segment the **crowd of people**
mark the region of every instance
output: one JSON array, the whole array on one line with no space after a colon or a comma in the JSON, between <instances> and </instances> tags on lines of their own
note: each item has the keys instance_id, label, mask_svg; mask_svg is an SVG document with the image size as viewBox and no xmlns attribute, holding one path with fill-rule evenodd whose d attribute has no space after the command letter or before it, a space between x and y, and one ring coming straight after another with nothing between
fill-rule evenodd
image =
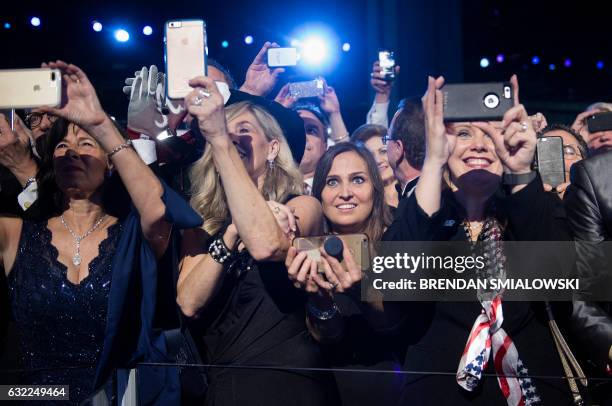
<instances>
[{"instance_id":1,"label":"crowd of people","mask_svg":"<svg viewBox=\"0 0 612 406\"><path fill-rule=\"evenodd\" d=\"M519 99L518 78L510 78L515 101L500 122L445 122L442 77L429 77L425 96L402 99L389 122L392 81L386 80L377 61L373 64L370 81L376 97L362 125L350 132L343 119L338 94L327 82L320 97L297 99L286 84L274 97L283 69L267 67L265 56L275 43L266 42L253 61L240 88L227 69L209 57L207 75L190 79L191 93L181 101L165 98L166 77L156 66L143 67L125 81L124 93L128 96L127 128L122 129L105 111L89 78L79 67L58 60L42 66L62 71L64 94L62 106L36 108L15 116L13 125L0 116L0 255L7 314L16 337L3 347L18 354L18 374L0 371L0 383L70 385L70 403L120 402L130 369L137 369L139 403L229 405L358 405L381 404L422 405L517 405L612 404L612 384L606 379L612 368L612 305L580 296L570 303L504 302L502 293L475 297L472 302L397 302L362 299L362 284L367 284L360 261L345 243L335 256L321 248L317 259L293 244L302 237L363 234L370 241L477 241L497 248L489 257L491 272L503 272L506 258L498 252L502 241L572 241L605 244L612 236L612 130L590 133L585 120L597 112L612 112L612 104L599 101L578 114L573 123L548 123L542 113L529 114ZM591 245L579 245L559 273L575 272L594 287L609 288L612 257L593 254ZM545 136L562 138L566 182L554 187L543 182L535 167L537 139Z\"/></svg>"}]
</instances>

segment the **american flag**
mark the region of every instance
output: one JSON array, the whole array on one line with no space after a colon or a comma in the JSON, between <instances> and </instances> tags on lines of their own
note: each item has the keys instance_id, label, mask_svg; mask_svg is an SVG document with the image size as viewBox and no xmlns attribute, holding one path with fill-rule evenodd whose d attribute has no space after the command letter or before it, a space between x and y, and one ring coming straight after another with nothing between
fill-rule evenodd
<instances>
[{"instance_id":1,"label":"american flag","mask_svg":"<svg viewBox=\"0 0 612 406\"><path fill-rule=\"evenodd\" d=\"M500 388L509 406L532 406L540 404L541 400L533 381L528 376L528 370L519 357L516 347L511 339L501 326L503 322L503 315L501 297L497 296L491 301L482 301L483 310L476 320L468 338L464 352L460 361L456 376L457 383L466 390L473 391L478 387L482 379L482 373L487 367L492 347L493 351L493 360Z\"/></svg>"}]
</instances>

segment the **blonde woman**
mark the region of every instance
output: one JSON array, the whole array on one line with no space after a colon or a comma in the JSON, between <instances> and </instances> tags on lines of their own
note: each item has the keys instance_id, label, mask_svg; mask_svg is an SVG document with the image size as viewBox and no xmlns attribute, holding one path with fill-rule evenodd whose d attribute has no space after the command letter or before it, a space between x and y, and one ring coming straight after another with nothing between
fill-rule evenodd
<instances>
[{"instance_id":1,"label":"blonde woman","mask_svg":"<svg viewBox=\"0 0 612 406\"><path fill-rule=\"evenodd\" d=\"M184 100L189 112L197 119L199 128L208 143L204 156L195 164L192 172L193 206L204 218L204 227L185 232L177 300L184 314L191 319L192 332L201 345L201 352L205 363L231 366L211 368L208 372L209 382L206 404L240 405L247 404L285 405L290 404L314 405L327 403L328 393L320 376L293 368L321 367L319 349L309 335L305 323L305 295L289 281L283 262L290 244L290 236L320 234L321 208L316 199L306 196L297 196L301 191L302 180L283 132L274 117L258 103L240 102L224 109L222 98L211 80L203 77L192 80L191 85L196 89ZM292 214L298 219L297 223L283 230Z\"/></svg>"}]
</instances>

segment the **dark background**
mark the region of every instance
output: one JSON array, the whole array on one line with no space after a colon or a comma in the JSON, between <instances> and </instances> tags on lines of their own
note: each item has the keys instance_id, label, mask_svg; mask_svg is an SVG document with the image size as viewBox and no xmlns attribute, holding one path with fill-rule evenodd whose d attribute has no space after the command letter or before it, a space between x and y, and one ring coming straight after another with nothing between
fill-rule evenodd
<instances>
[{"instance_id":1,"label":"dark background","mask_svg":"<svg viewBox=\"0 0 612 406\"><path fill-rule=\"evenodd\" d=\"M397 80L394 99L423 93L427 74L443 74L452 82L500 81L517 72L521 86L521 98L531 112L543 111L551 121L570 122L574 114L592 102L612 99L612 66L610 13L598 2L485 1L481 0L390 0L232 1L122 1L110 0L97 2L75 1L32 2L24 0L5 2L0 19L1 68L34 67L47 60L60 58L81 66L96 86L106 109L119 119L125 116L128 101L121 92L122 80L144 65L156 64L163 67L162 25L167 19L196 17L205 19L208 27L209 55L228 67L239 84L243 81L246 68L265 40L271 40L288 47L293 30L307 24L324 24L336 35L335 43L330 45L330 52L338 57L335 65L316 71L287 72L282 79L293 80L309 78L320 72L336 87L350 132L363 122L373 94L369 86L369 73L379 47L395 49L402 72ZM130 32L130 41L122 44L115 41L111 32L120 25ZM104 23L104 30L98 34L91 29L92 19ZM29 22L31 16L39 16L43 22L39 28L32 27ZM486 70L480 67L480 58L487 56L492 63ZM143 25L152 25L153 35L143 36ZM246 45L242 39L248 34L254 35L254 44ZM340 48L343 42L351 43L351 50L345 54ZM500 52L506 57L502 64L494 60ZM536 55L540 57L540 65L533 65L530 60ZM572 66L566 69L563 63L565 58L571 58ZM596 62L604 61L604 69L596 69ZM229 48L220 47L223 40L229 41ZM2 28L5 22L11 23L11 29ZM551 62L557 66L555 70L548 69Z\"/></svg>"}]
</instances>

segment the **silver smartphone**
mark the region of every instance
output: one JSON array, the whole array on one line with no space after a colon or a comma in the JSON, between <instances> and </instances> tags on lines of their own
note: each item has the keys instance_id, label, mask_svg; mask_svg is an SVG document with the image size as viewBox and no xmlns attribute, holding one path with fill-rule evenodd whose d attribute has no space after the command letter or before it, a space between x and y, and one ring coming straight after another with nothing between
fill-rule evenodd
<instances>
[{"instance_id":1,"label":"silver smartphone","mask_svg":"<svg viewBox=\"0 0 612 406\"><path fill-rule=\"evenodd\" d=\"M206 75L206 51L207 49L206 28L204 20L172 20L165 23L165 38L166 86L167 97L171 99L182 99L193 90L187 82L195 77Z\"/></svg>"},{"instance_id":2,"label":"silver smartphone","mask_svg":"<svg viewBox=\"0 0 612 406\"><path fill-rule=\"evenodd\" d=\"M62 83L61 72L57 69L39 68L37 69L26 69L0 70L0 109L8 109L31 108L46 106L55 107L59 105L61 101Z\"/></svg>"},{"instance_id":3,"label":"silver smartphone","mask_svg":"<svg viewBox=\"0 0 612 406\"><path fill-rule=\"evenodd\" d=\"M554 188L565 182L565 169L563 147L563 139L558 136L551 136L549 137L542 137L537 139L537 161L538 171L544 183L548 184Z\"/></svg>"},{"instance_id":4,"label":"silver smartphone","mask_svg":"<svg viewBox=\"0 0 612 406\"><path fill-rule=\"evenodd\" d=\"M290 95L297 99L322 96L325 90L324 83L323 79L315 79L315 80L300 82L294 82L289 84L289 91Z\"/></svg>"},{"instance_id":5,"label":"silver smartphone","mask_svg":"<svg viewBox=\"0 0 612 406\"><path fill-rule=\"evenodd\" d=\"M289 47L290 48L269 48L267 52L267 65L270 67L279 67L296 66L298 61L298 56L297 49Z\"/></svg>"}]
</instances>

